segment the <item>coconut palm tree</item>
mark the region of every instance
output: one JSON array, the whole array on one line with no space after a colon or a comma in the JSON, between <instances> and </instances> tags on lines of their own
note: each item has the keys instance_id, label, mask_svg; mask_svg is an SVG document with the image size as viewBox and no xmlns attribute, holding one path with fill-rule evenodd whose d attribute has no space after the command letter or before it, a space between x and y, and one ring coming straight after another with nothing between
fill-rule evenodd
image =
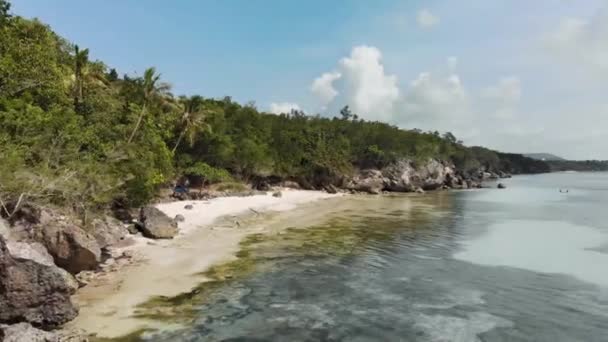
<instances>
[{"instance_id":1,"label":"coconut palm tree","mask_svg":"<svg viewBox=\"0 0 608 342\"><path fill-rule=\"evenodd\" d=\"M183 113L181 119L182 128L172 151L174 154L184 137L185 137L191 146L194 142L196 135L204 131L210 131L210 126L205 121L206 118L209 111L205 108L203 98L197 95L189 98L185 96L180 97L179 102L179 106Z\"/></svg>"},{"instance_id":2,"label":"coconut palm tree","mask_svg":"<svg viewBox=\"0 0 608 342\"><path fill-rule=\"evenodd\" d=\"M76 109L82 101L83 95L83 79L84 71L88 63L89 55L89 49L80 50L79 46L75 44L75 54L74 77L74 102Z\"/></svg>"},{"instance_id":3,"label":"coconut palm tree","mask_svg":"<svg viewBox=\"0 0 608 342\"><path fill-rule=\"evenodd\" d=\"M127 142L131 143L137 132L146 113L149 106L156 100L160 100L167 94L171 87L166 83L160 82L160 74L157 74L155 67L146 68L141 84L143 95L143 104L136 124Z\"/></svg>"}]
</instances>

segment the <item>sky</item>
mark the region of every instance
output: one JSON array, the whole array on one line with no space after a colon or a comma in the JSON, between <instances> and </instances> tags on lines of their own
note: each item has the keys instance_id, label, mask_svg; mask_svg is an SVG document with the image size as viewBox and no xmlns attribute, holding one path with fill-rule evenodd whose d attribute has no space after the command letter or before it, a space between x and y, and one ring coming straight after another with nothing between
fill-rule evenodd
<instances>
[{"instance_id":1,"label":"sky","mask_svg":"<svg viewBox=\"0 0 608 342\"><path fill-rule=\"evenodd\" d=\"M346 104L363 119L384 121L408 129L450 131L468 145L481 145L507 152L547 152L571 159L608 159L608 0L417 0L335 0L331 1L237 0L182 0L178 1L136 0L12 0L14 13L27 17L37 17L70 41L90 49L91 58L101 60L121 73L141 74L146 67L155 66L177 94L198 94L208 97L230 96L241 103L253 101L259 109L276 113L287 112L293 108L332 117Z\"/></svg>"}]
</instances>

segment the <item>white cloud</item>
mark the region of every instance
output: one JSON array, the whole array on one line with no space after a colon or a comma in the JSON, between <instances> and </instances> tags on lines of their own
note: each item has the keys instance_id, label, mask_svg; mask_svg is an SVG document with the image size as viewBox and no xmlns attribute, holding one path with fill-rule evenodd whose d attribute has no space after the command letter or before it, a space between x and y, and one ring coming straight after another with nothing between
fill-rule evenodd
<instances>
[{"instance_id":1,"label":"white cloud","mask_svg":"<svg viewBox=\"0 0 608 342\"><path fill-rule=\"evenodd\" d=\"M288 114L293 110L301 110L301 109L299 105L295 103L286 102L274 103L274 102L270 104L270 112L274 114L280 114L284 113Z\"/></svg>"},{"instance_id":2,"label":"white cloud","mask_svg":"<svg viewBox=\"0 0 608 342\"><path fill-rule=\"evenodd\" d=\"M354 111L368 118L372 115L379 119L391 114L395 103L399 97L399 90L397 86L397 79L395 75L386 75L382 61L382 54L377 48L363 45L352 49L350 57L343 58L339 64L344 76L347 87L347 99Z\"/></svg>"},{"instance_id":3,"label":"white cloud","mask_svg":"<svg viewBox=\"0 0 608 342\"><path fill-rule=\"evenodd\" d=\"M521 98L522 92L521 87L521 83L518 77L512 76L504 77L500 79L498 84L489 86L482 90L482 96L488 99L494 100L498 101L502 103L506 103L510 104L519 102Z\"/></svg>"},{"instance_id":4,"label":"white cloud","mask_svg":"<svg viewBox=\"0 0 608 342\"><path fill-rule=\"evenodd\" d=\"M423 9L417 12L417 22L419 27L426 29L432 28L434 26L440 23L440 18L432 13L427 9Z\"/></svg>"},{"instance_id":5,"label":"white cloud","mask_svg":"<svg viewBox=\"0 0 608 342\"><path fill-rule=\"evenodd\" d=\"M464 124L471 115L469 97L459 76L455 74L440 75L427 72L422 72L412 81L411 81L402 101L400 110L395 113L394 120L404 127L431 130L450 131L458 133L459 137L471 136L471 130Z\"/></svg>"},{"instance_id":6,"label":"white cloud","mask_svg":"<svg viewBox=\"0 0 608 342\"><path fill-rule=\"evenodd\" d=\"M590 67L592 72L600 71L603 72L608 72L608 5L598 11L593 17L584 19L582 18L563 18L553 31L545 35L544 40L549 49L552 54L563 60L580 64Z\"/></svg>"},{"instance_id":7,"label":"white cloud","mask_svg":"<svg viewBox=\"0 0 608 342\"><path fill-rule=\"evenodd\" d=\"M314 80L312 84L311 89L312 93L318 97L322 105L325 106L331 102L339 93L333 86L334 81L339 79L343 76L338 72L328 72L323 74Z\"/></svg>"}]
</instances>

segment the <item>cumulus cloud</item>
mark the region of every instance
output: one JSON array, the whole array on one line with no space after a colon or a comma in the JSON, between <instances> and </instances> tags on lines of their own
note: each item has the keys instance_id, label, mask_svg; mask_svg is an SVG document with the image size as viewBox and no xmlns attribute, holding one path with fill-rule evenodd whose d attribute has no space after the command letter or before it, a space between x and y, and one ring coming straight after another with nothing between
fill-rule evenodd
<instances>
[{"instance_id":1,"label":"cumulus cloud","mask_svg":"<svg viewBox=\"0 0 608 342\"><path fill-rule=\"evenodd\" d=\"M337 80L343 76L338 72L328 72L323 74L314 80L311 87L311 90L314 95L318 97L322 105L325 106L331 102L339 93L334 87L333 83Z\"/></svg>"},{"instance_id":2,"label":"cumulus cloud","mask_svg":"<svg viewBox=\"0 0 608 342\"><path fill-rule=\"evenodd\" d=\"M432 13L427 9L423 9L419 11L418 11L416 19L419 27L426 29L427 29L431 28L440 23L440 18Z\"/></svg>"},{"instance_id":3,"label":"cumulus cloud","mask_svg":"<svg viewBox=\"0 0 608 342\"><path fill-rule=\"evenodd\" d=\"M387 115L391 113L394 105L399 97L399 90L397 84L397 78L393 75L387 75L382 62L382 54L377 48L369 46L356 46L352 51L350 56L342 59L339 64L344 76L349 100L355 112L365 115Z\"/></svg>"},{"instance_id":4,"label":"cumulus cloud","mask_svg":"<svg viewBox=\"0 0 608 342\"><path fill-rule=\"evenodd\" d=\"M545 35L544 39L551 52L558 57L593 68L593 72L599 70L603 72L608 72L608 5L600 10L592 18L563 18L556 27L552 31Z\"/></svg>"},{"instance_id":5,"label":"cumulus cloud","mask_svg":"<svg viewBox=\"0 0 608 342\"><path fill-rule=\"evenodd\" d=\"M270 104L270 112L274 114L278 114L289 113L293 110L301 110L300 106L299 105L295 103L286 102L274 103L274 102Z\"/></svg>"}]
</instances>

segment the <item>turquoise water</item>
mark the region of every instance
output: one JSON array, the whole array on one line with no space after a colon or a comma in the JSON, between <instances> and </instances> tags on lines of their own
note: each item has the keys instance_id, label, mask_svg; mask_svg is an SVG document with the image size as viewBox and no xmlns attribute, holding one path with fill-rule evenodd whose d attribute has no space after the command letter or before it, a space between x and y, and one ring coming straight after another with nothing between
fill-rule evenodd
<instances>
[{"instance_id":1,"label":"turquoise water","mask_svg":"<svg viewBox=\"0 0 608 342\"><path fill-rule=\"evenodd\" d=\"M205 288L204 296L188 296L194 314L184 327L170 332L147 334L146 339L156 341L552 341L608 341L608 173L557 173L545 175L515 177L505 181L507 189L433 193L422 196L361 196L327 201L313 213L321 218L308 229L289 229L281 234L257 239L247 244L242 257L252 262L250 267L227 281ZM568 193L560 193L559 188L568 189ZM294 218L286 216L283 224Z\"/></svg>"}]
</instances>

